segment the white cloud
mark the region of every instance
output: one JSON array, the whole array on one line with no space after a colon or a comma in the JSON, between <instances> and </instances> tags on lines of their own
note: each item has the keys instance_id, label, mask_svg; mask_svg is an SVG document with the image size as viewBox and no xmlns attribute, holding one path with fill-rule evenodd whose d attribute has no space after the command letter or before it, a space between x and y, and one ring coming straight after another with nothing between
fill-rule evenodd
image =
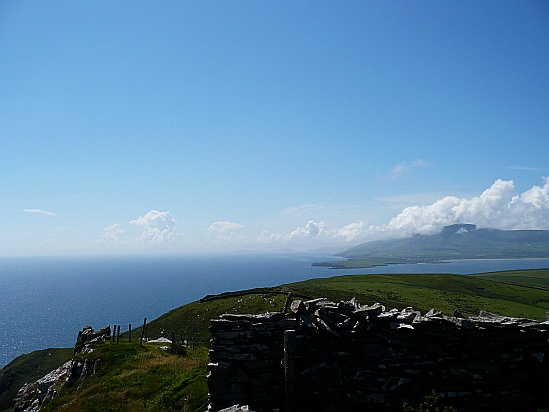
<instances>
[{"instance_id":1,"label":"white cloud","mask_svg":"<svg viewBox=\"0 0 549 412\"><path fill-rule=\"evenodd\" d=\"M466 199L461 199L454 196L446 196L429 205L407 207L395 217L384 227L380 227L380 231L387 231L402 236L417 233L428 234L435 233L441 230L443 226L456 223L473 223L480 227L484 227L504 229L549 229L549 178L544 178L544 186L535 186L519 195L514 195L514 182L499 179L479 196Z\"/></svg>"},{"instance_id":2,"label":"white cloud","mask_svg":"<svg viewBox=\"0 0 549 412\"><path fill-rule=\"evenodd\" d=\"M145 244L159 246L167 245L177 242L183 236L177 230L177 221L171 216L170 212L163 212L156 210L150 210L147 214L129 222L131 224L142 228L143 229L139 238L140 243Z\"/></svg>"},{"instance_id":3,"label":"white cloud","mask_svg":"<svg viewBox=\"0 0 549 412\"><path fill-rule=\"evenodd\" d=\"M505 168L514 170L531 171L543 171L548 169L546 168L530 167L526 166L516 165L511 165L513 166L508 166Z\"/></svg>"},{"instance_id":4,"label":"white cloud","mask_svg":"<svg viewBox=\"0 0 549 412\"><path fill-rule=\"evenodd\" d=\"M297 228L289 234L289 240L302 240L321 237L324 233L325 229L325 221L315 222L311 220L303 227L299 227Z\"/></svg>"},{"instance_id":5,"label":"white cloud","mask_svg":"<svg viewBox=\"0 0 549 412\"><path fill-rule=\"evenodd\" d=\"M98 243L106 245L117 244L128 240L128 236L125 230L121 228L120 223L116 223L103 228L103 234L100 239Z\"/></svg>"},{"instance_id":6,"label":"white cloud","mask_svg":"<svg viewBox=\"0 0 549 412\"><path fill-rule=\"evenodd\" d=\"M284 240L284 235L280 233L274 233L264 229L256 239L259 243L268 243L279 242L283 240Z\"/></svg>"},{"instance_id":7,"label":"white cloud","mask_svg":"<svg viewBox=\"0 0 549 412\"><path fill-rule=\"evenodd\" d=\"M288 233L278 233L264 230L256 240L261 243L296 244L302 245L355 243L391 237L403 237L415 234L433 234L439 232L444 226L457 223L472 223L480 227L506 229L549 229L549 178L544 178L544 185L534 187L520 194L515 194L513 181L497 180L478 196L463 198L452 196L444 196L430 204L407 207L390 220L388 224L370 225L360 220L338 227L329 227L325 220L316 221L312 220Z\"/></svg>"},{"instance_id":8,"label":"white cloud","mask_svg":"<svg viewBox=\"0 0 549 412\"><path fill-rule=\"evenodd\" d=\"M60 214L53 212L40 209L24 209L21 211L28 213L33 213L44 214L51 217L60 216Z\"/></svg>"},{"instance_id":9,"label":"white cloud","mask_svg":"<svg viewBox=\"0 0 549 412\"><path fill-rule=\"evenodd\" d=\"M429 162L421 159L417 159L411 162L406 161L402 162L394 167L391 171L389 175L389 179L395 179L408 172L415 168L425 168L431 166L433 162Z\"/></svg>"},{"instance_id":10,"label":"white cloud","mask_svg":"<svg viewBox=\"0 0 549 412\"><path fill-rule=\"evenodd\" d=\"M261 243L275 243L296 244L317 243L321 242L330 244L356 242L364 239L373 232L371 227L367 227L363 221L354 222L337 228L328 228L324 220L317 222L313 220L309 220L304 226L297 227L296 229L288 233L275 233L264 229L256 240Z\"/></svg>"},{"instance_id":11,"label":"white cloud","mask_svg":"<svg viewBox=\"0 0 549 412\"><path fill-rule=\"evenodd\" d=\"M211 224L206 230L211 234L217 239L224 240L232 240L241 238L241 234L240 231L243 227L243 225L234 222L226 221L219 221Z\"/></svg>"},{"instance_id":12,"label":"white cloud","mask_svg":"<svg viewBox=\"0 0 549 412\"><path fill-rule=\"evenodd\" d=\"M370 232L364 221L362 221L351 223L340 228L337 228L329 232L329 239L336 241L340 241L349 242L356 241L365 238Z\"/></svg>"}]
</instances>

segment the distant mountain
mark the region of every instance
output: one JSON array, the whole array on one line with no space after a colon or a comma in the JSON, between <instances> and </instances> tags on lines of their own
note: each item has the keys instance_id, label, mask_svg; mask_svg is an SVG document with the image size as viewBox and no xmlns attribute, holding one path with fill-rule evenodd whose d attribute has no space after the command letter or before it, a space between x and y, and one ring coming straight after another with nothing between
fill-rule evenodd
<instances>
[{"instance_id":1,"label":"distant mountain","mask_svg":"<svg viewBox=\"0 0 549 412\"><path fill-rule=\"evenodd\" d=\"M315 265L337 267L367 267L395 263L424 263L443 260L466 259L536 258L549 258L549 230L514 230L480 229L472 224L456 224L444 227L440 233L433 235L417 235L407 238L366 242L336 255L350 260L342 262L323 262Z\"/></svg>"}]
</instances>

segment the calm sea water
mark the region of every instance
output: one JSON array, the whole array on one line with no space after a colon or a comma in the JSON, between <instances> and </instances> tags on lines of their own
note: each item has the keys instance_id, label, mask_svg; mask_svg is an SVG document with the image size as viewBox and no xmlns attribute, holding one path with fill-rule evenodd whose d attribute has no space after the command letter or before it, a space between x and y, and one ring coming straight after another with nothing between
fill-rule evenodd
<instances>
[{"instance_id":1,"label":"calm sea water","mask_svg":"<svg viewBox=\"0 0 549 412\"><path fill-rule=\"evenodd\" d=\"M140 325L145 317L151 320L172 309L198 299L206 295L255 287L272 286L313 278L362 273L450 273L465 274L512 269L549 268L549 259L480 260L454 261L446 263L411 265L396 265L369 269L347 270L334 270L310 266L315 262L335 259L329 256L314 254L249 254L242 254L145 257L28 258L0 258L0 369L17 356L34 350L52 347L72 347L79 330L87 324L99 328L109 324Z\"/></svg>"}]
</instances>

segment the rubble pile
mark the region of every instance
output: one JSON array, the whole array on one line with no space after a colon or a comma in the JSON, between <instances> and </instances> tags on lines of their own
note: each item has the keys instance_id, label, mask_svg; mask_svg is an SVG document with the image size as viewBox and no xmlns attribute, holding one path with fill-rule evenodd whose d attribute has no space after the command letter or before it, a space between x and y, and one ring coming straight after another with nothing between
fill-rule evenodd
<instances>
[{"instance_id":1,"label":"rubble pile","mask_svg":"<svg viewBox=\"0 0 549 412\"><path fill-rule=\"evenodd\" d=\"M402 410L403 403L417 404L434 390L442 405L450 405L459 410L533 410L549 406L546 390L549 386L549 323L499 316L484 311L475 317L464 318L457 310L452 317L433 310L423 315L411 308L386 310L380 303L365 307L354 300L335 303L322 298L308 301L293 301L290 314L279 313L260 316L225 315L211 322L212 342L208 381L212 410L218 410L236 404L246 404L255 411L269 411L273 409L301 411ZM284 331L293 330L292 348L285 348L291 352L291 365L284 363Z\"/></svg>"}]
</instances>

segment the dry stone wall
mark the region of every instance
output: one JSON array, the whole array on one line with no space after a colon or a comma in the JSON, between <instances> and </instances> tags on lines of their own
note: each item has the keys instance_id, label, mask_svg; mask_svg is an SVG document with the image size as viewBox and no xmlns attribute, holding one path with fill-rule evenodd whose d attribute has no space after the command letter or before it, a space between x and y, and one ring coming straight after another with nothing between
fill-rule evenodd
<instances>
[{"instance_id":1,"label":"dry stone wall","mask_svg":"<svg viewBox=\"0 0 549 412\"><path fill-rule=\"evenodd\" d=\"M210 396L210 409L216 411L236 404L247 405L254 411L297 411L402 410L405 402L416 405L434 390L441 404L465 411L491 410L504 411L526 411L549 407L549 323L499 316L483 311L476 317L465 318L458 313L448 316L433 310L424 315L410 308L388 311L381 305L364 306L355 301L333 303L323 298L309 301L293 301L289 314L277 313L255 316L224 315L211 322L212 341L208 381Z\"/></svg>"}]
</instances>

